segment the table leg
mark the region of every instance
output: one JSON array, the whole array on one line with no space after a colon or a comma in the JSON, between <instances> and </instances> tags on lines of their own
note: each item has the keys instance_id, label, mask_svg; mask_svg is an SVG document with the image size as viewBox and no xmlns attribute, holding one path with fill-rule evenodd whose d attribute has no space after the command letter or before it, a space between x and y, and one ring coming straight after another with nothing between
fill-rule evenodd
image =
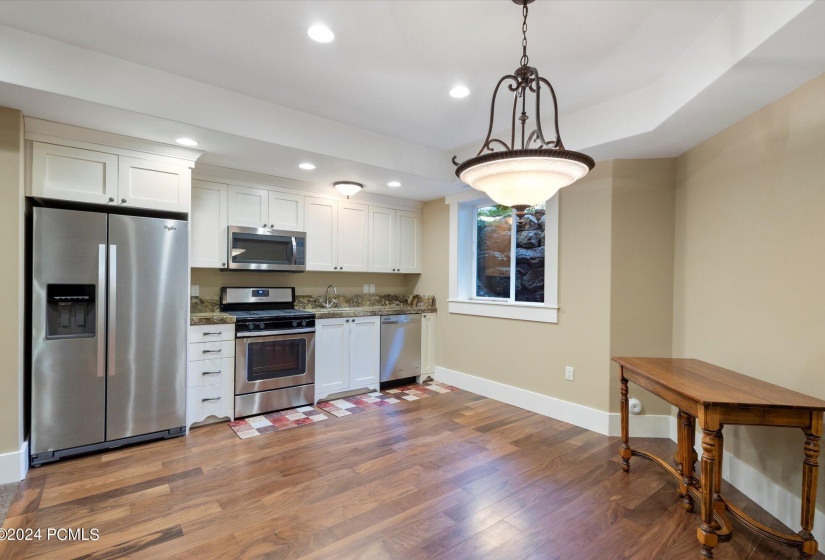
<instances>
[{"instance_id":1,"label":"table leg","mask_svg":"<svg viewBox=\"0 0 825 560\"><path fill-rule=\"evenodd\" d=\"M628 419L629 415L628 392L628 381L624 377L622 367L620 408L621 414L621 435L622 443L620 449L620 455L622 459L622 468L625 473L629 473L630 465L629 461L632 454L629 444L629 432Z\"/></svg>"},{"instance_id":2,"label":"table leg","mask_svg":"<svg viewBox=\"0 0 825 560\"><path fill-rule=\"evenodd\" d=\"M678 415L678 452L682 482L680 486L680 493L682 497L683 505L686 511L692 512L694 508L694 503L689 491L689 487L693 486L694 466L694 454L693 445L695 437L695 418L683 411L679 410Z\"/></svg>"},{"instance_id":3,"label":"table leg","mask_svg":"<svg viewBox=\"0 0 825 560\"><path fill-rule=\"evenodd\" d=\"M713 549L718 543L718 537L713 526L713 504L716 454L716 429L708 429L703 426L701 469L701 522L697 532L697 537L701 544L700 553L700 558L713 558Z\"/></svg>"},{"instance_id":4,"label":"table leg","mask_svg":"<svg viewBox=\"0 0 825 560\"><path fill-rule=\"evenodd\" d=\"M724 440L722 432L722 425L720 429L716 431L714 435L716 445L714 467L713 507L716 512L720 514L724 514L726 509L724 501L721 495L722 471L724 448ZM722 527L714 521L713 526L717 530Z\"/></svg>"},{"instance_id":5,"label":"table leg","mask_svg":"<svg viewBox=\"0 0 825 560\"><path fill-rule=\"evenodd\" d=\"M823 427L823 412L812 413L812 424L810 429L804 430L806 437L804 448L805 458L803 462L802 498L801 519L802 529L799 533L804 542L800 558L807 559L815 555L818 549L818 544L811 532L813 527L815 510L818 474L818 459L820 452L820 439Z\"/></svg>"}]
</instances>

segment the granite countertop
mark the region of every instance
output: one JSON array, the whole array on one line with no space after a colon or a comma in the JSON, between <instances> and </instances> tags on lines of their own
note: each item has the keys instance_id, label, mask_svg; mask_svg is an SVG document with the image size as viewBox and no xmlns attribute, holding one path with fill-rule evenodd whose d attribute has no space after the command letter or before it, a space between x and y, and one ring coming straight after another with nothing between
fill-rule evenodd
<instances>
[{"instance_id":1,"label":"granite countertop","mask_svg":"<svg viewBox=\"0 0 825 560\"><path fill-rule=\"evenodd\" d=\"M316 296L297 296L295 308L315 313L317 319L345 318L402 314L411 314L436 313L435 297L415 294L391 294L387 295L371 294L356 294L335 296L336 303L334 307L328 308L323 306L324 297ZM191 308L190 325L232 324L236 322L234 316L219 312L218 298L200 297L191 297Z\"/></svg>"},{"instance_id":2,"label":"granite countertop","mask_svg":"<svg viewBox=\"0 0 825 560\"><path fill-rule=\"evenodd\" d=\"M317 319L350 318L354 317L377 316L404 314L411 314L436 313L436 307L411 307L393 306L391 307L348 307L316 308L307 310L315 313Z\"/></svg>"},{"instance_id":3,"label":"granite countertop","mask_svg":"<svg viewBox=\"0 0 825 560\"><path fill-rule=\"evenodd\" d=\"M205 312L201 313L190 313L190 326L222 324L234 324L236 321L234 316L228 314L217 312Z\"/></svg>"}]
</instances>

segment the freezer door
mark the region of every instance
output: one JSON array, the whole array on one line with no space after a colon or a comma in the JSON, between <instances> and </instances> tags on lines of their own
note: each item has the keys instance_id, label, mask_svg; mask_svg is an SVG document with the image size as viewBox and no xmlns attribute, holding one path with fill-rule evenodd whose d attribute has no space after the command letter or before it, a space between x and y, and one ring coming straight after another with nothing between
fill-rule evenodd
<instances>
[{"instance_id":1,"label":"freezer door","mask_svg":"<svg viewBox=\"0 0 825 560\"><path fill-rule=\"evenodd\" d=\"M106 302L105 289L106 267L107 215L103 214L44 208L33 208L32 316L31 455L104 442L105 402L105 357L106 343L105 318Z\"/></svg>"},{"instance_id":2,"label":"freezer door","mask_svg":"<svg viewBox=\"0 0 825 560\"><path fill-rule=\"evenodd\" d=\"M115 215L109 217L109 338L107 384L107 441L180 427L185 424L186 346L188 299L188 223L183 221Z\"/></svg>"}]
</instances>

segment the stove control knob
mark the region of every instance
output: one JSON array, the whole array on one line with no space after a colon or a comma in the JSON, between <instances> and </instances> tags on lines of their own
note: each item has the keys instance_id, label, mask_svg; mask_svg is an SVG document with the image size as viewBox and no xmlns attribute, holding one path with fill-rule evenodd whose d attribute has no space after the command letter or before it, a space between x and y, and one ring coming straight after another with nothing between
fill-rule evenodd
<instances>
[{"instance_id":1,"label":"stove control knob","mask_svg":"<svg viewBox=\"0 0 825 560\"><path fill-rule=\"evenodd\" d=\"M292 321L292 325L293 327L297 327L298 326L298 322L296 321Z\"/></svg>"},{"instance_id":2,"label":"stove control knob","mask_svg":"<svg viewBox=\"0 0 825 560\"><path fill-rule=\"evenodd\" d=\"M301 323L302 326L306 326L307 325L307 321L306 320L302 320Z\"/></svg>"},{"instance_id":3,"label":"stove control knob","mask_svg":"<svg viewBox=\"0 0 825 560\"><path fill-rule=\"evenodd\" d=\"M247 323L246 327L250 329L250 330L255 328L255 324L253 323Z\"/></svg>"},{"instance_id":4,"label":"stove control knob","mask_svg":"<svg viewBox=\"0 0 825 560\"><path fill-rule=\"evenodd\" d=\"M264 327L265 329L265 323L262 322L258 324L259 328L263 329Z\"/></svg>"}]
</instances>

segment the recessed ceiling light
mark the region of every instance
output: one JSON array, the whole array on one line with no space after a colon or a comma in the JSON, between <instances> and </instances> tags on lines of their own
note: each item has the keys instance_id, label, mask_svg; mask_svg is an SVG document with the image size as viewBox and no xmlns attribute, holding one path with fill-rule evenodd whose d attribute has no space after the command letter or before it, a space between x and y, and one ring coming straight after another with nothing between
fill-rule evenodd
<instances>
[{"instance_id":1,"label":"recessed ceiling light","mask_svg":"<svg viewBox=\"0 0 825 560\"><path fill-rule=\"evenodd\" d=\"M397 181L391 181L387 183L387 186L392 187L400 187L401 185L401 183Z\"/></svg>"},{"instance_id":2,"label":"recessed ceiling light","mask_svg":"<svg viewBox=\"0 0 825 560\"><path fill-rule=\"evenodd\" d=\"M456 98L463 98L469 95L470 91L467 87L458 85L451 89L449 93L451 97Z\"/></svg>"},{"instance_id":3,"label":"recessed ceiling light","mask_svg":"<svg viewBox=\"0 0 825 560\"><path fill-rule=\"evenodd\" d=\"M303 169L304 170L312 170L316 169L316 166L311 163L305 162L300 164L299 163L299 168Z\"/></svg>"},{"instance_id":4,"label":"recessed ceiling light","mask_svg":"<svg viewBox=\"0 0 825 560\"><path fill-rule=\"evenodd\" d=\"M308 29L308 36L313 40L320 43L328 43L334 40L334 34L329 28L324 25L318 24L319 25L314 25Z\"/></svg>"},{"instance_id":5,"label":"recessed ceiling light","mask_svg":"<svg viewBox=\"0 0 825 560\"><path fill-rule=\"evenodd\" d=\"M176 142L181 145L189 147L194 147L198 145L198 142L190 138L186 137L181 137L176 139Z\"/></svg>"}]
</instances>

